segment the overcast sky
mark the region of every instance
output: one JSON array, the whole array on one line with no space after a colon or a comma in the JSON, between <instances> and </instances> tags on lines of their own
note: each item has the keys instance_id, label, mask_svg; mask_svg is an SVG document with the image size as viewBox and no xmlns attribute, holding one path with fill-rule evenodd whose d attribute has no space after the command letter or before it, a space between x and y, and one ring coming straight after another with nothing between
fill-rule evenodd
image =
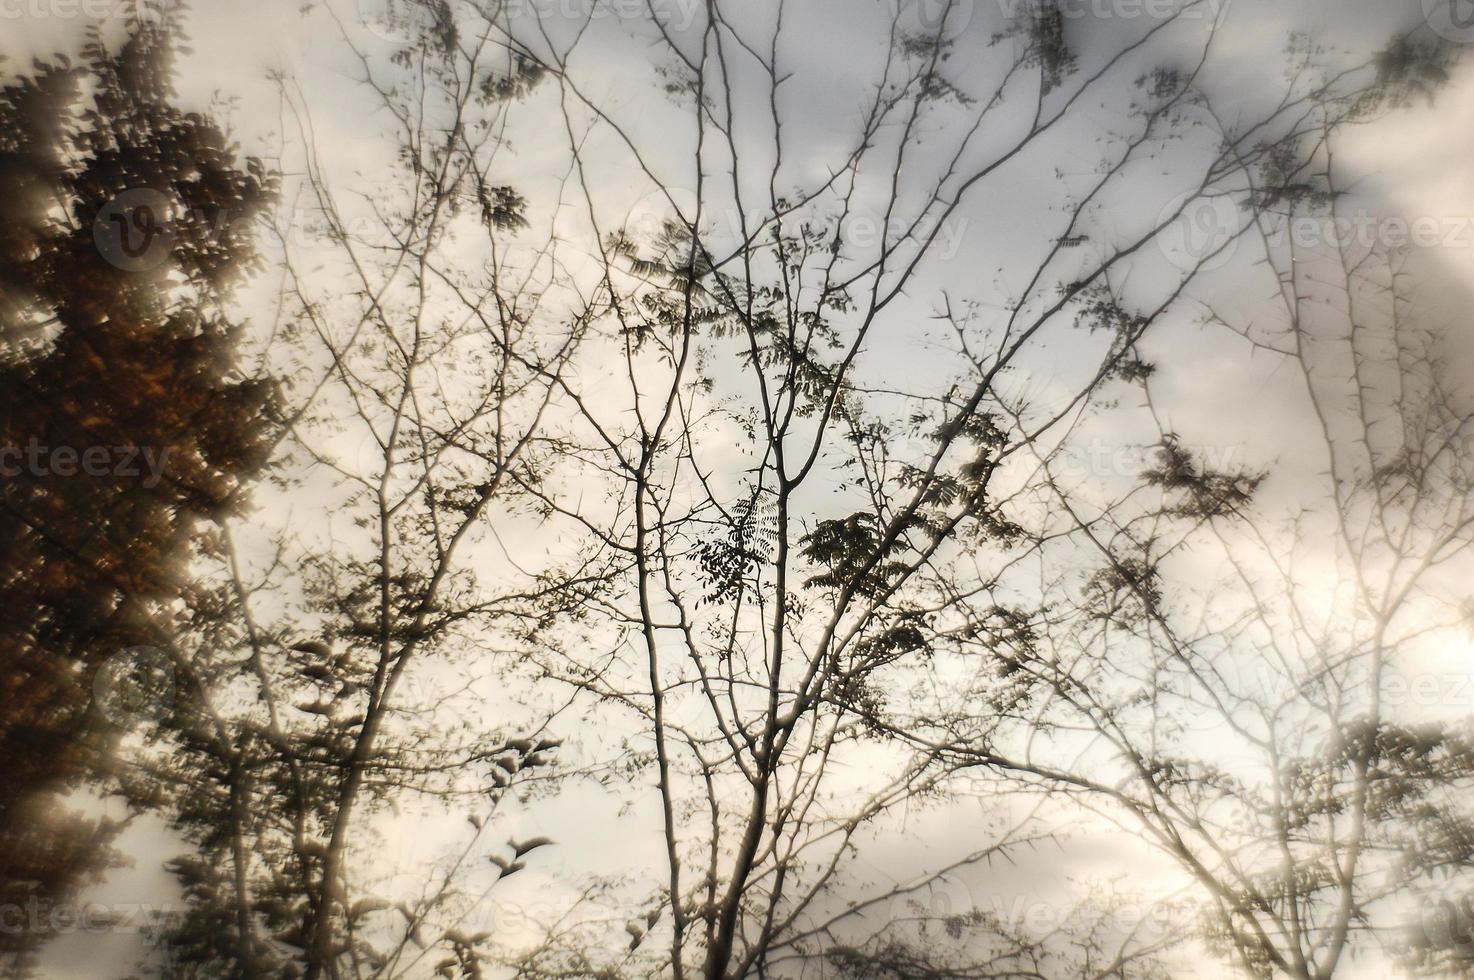
<instances>
[{"instance_id":1,"label":"overcast sky","mask_svg":"<svg viewBox=\"0 0 1474 980\"><path fill-rule=\"evenodd\" d=\"M182 101L202 108L218 93L238 98L230 119L246 153L276 153L279 104L267 73L284 70L300 78L321 127L320 136L342 161L371 159L380 147L374 122L356 111L336 27L323 9L303 10L303 0L195 0L188 21L194 51L178 65ZM1450 230L1445 242L1419 252L1430 276L1428 306L1450 316L1447 330L1463 352L1474 348L1469 321L1456 319L1474 283L1474 74L1463 68L1435 108L1412 107L1349 140L1344 167L1357 177L1358 204L1369 213L1431 219ZM1190 443L1243 449L1242 461L1278 460L1313 470L1319 461L1295 458L1296 428L1283 420L1293 397L1283 378L1246 359L1227 338L1199 328L1192 308L1182 311L1160 342L1174 357L1175 373L1166 383L1175 425ZM1330 46L1368 50L1389 34L1420 25L1431 0L1221 0L1226 27L1220 48L1246 105L1268 93L1288 34L1304 30ZM856 82L867 71L865 39L889 10L888 0L828 0L799 6L815 26L803 52L805 77L785 109L809 146L816 174L853 121ZM942 259L927 273L926 284L1006 302L1010 257L1049 234L1049 221L1038 214L1038 200L1050 197L1021 174L1016 194L980 203L944 233ZM572 866L615 872L630 862L662 860L654 823L645 823L645 837L623 834L618 854L607 842L642 814L619 816L615 802L584 790L539 804L508 831L548 833L565 845L561 860ZM1006 905L1023 896L1052 907L1064 872L1086 875L1133 867L1134 886L1171 892L1174 874L1127 837L1106 834L1012 872L1016 877L962 885L951 901ZM76 50L86 24L82 10L117 12L106 0L0 0L0 50L21 66L37 53ZM640 44L620 41L617 18L580 50L586 77L604 79L605 108L631 125L658 130L668 110L650 104ZM881 875L904 881L919 845L940 855L969 846L968 830L984 815L972 801L943 813L921 814L866 857ZM123 843L137 858L134 869L116 873L90 897L103 902L171 901L172 884L155 857L169 852L168 838L153 823L141 822ZM114 977L137 946L137 937L112 935L56 944L41 975L82 979ZM1001 0L975 0L956 24L957 58L986 58L989 26ZM374 0L333 0L333 11L365 45L388 48ZM898 374L933 370L927 355L908 353L908 339L878 340L878 363ZM395 859L408 868L436 853L434 827L421 826L401 837ZM608 197L611 212L652 207L637 185L614 180ZM529 875L521 884L529 902L556 900L556 879ZM1108 215L1122 232L1152 219L1173 188L1165 187L1147 215ZM528 152L518 163L527 182L539 181L535 138L527 138ZM1091 134L1078 134L1080 174L1092 167ZM1079 30L1112 30L1123 26L1082 18ZM1069 177L1071 146L1051 148ZM1060 350L1059 371L1069 371L1072 352ZM1376 964L1364 966L1366 977L1379 976ZM1032 180L1054 179L1037 169ZM1251 311L1256 298L1238 298ZM548 0L576 7L578 0Z\"/></svg>"}]
</instances>

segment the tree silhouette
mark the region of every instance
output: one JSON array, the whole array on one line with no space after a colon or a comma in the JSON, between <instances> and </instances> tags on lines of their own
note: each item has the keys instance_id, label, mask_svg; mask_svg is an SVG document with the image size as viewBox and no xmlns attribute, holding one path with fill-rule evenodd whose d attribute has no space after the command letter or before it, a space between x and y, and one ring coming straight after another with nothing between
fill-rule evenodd
<instances>
[{"instance_id":1,"label":"tree silhouette","mask_svg":"<svg viewBox=\"0 0 1474 980\"><path fill-rule=\"evenodd\" d=\"M166 976L393 976L454 969L470 977L486 963L490 934L464 925L477 903L463 880L475 874L479 891L542 860L543 841L493 839L502 803L545 780L558 747L542 715L486 700L506 665L499 647L532 644L570 607L534 576L485 574L488 547L526 521L524 483L537 481L550 449L549 404L585 328L534 322L539 285L504 257L526 225L521 196L497 180L505 112L538 78L534 67L502 56L493 21L434 3L411 26L414 38L386 62L368 58L345 36L344 49L362 58L361 89L386 124L392 159L359 186L323 161L330 150L313 142L316 108L287 74L276 77L294 135L283 153L296 207L273 226L281 253L280 329L255 350L281 379L281 438L272 444L272 488L323 506L321 521L225 519L185 596L169 655L180 680L171 722L120 774L132 799L154 802L190 848L166 862L184 891L185 913L166 930ZM397 876L383 845L385 811L455 817L444 857Z\"/></svg>"},{"instance_id":2,"label":"tree silhouette","mask_svg":"<svg viewBox=\"0 0 1474 980\"><path fill-rule=\"evenodd\" d=\"M1255 172L1254 196L1262 203L1249 238L1274 298L1246 315L1210 308L1206 319L1286 369L1295 382L1294 410L1312 430L1299 450L1319 465L1294 483L1271 472L1216 466L1190 450L1163 419L1159 390L1172 365L1133 378L1156 433L1155 462L1104 504L1076 502L1062 455L1040 452L1055 510L1054 547L1084 546L1075 563L1042 590L1051 602L1024 615L1025 630L994 648L1014 666L1018 718L1041 738L1003 742L971 719L914 720L923 742L954 758L997 767L1054 792L1091 801L1173 859L1196 886L1207 946L1249 977L1330 978L1360 956L1376 954L1418 976L1470 975L1469 914L1474 743L1467 720L1421 711L1408 690L1435 688L1425 709L1446 705L1436 647L1468 627L1467 579L1474 565L1474 420L1469 391L1424 303L1405 247L1354 241L1336 151L1349 123L1425 90L1426 81L1446 76L1436 51L1412 55L1399 43L1379 66L1379 83L1351 117L1317 113L1301 153ZM1294 221L1327 233L1308 243L1288 231Z\"/></svg>"},{"instance_id":3,"label":"tree silhouette","mask_svg":"<svg viewBox=\"0 0 1474 980\"><path fill-rule=\"evenodd\" d=\"M651 2L612 18L491 1L387 0L376 41L325 5L306 5L341 30L330 111L373 130L375 154L325 139L310 67L276 73L288 214L273 212L274 315L237 334L227 304L278 182L203 117L174 108L168 65L178 28L138 25L117 53L89 44L82 69L55 58L3 90L0 320L6 339L3 607L18 626L0 645L6 697L0 749L17 774L0 797L5 901L56 900L108 864L114 824L61 815L60 794L93 778L165 818L183 851L167 860L186 907L164 930L163 978L788 977L1170 976L1175 947L1193 941L1253 972L1327 978L1377 941L1415 969L1465 966L1468 902L1449 897L1420 934L1388 940L1393 913L1468 875L1468 734L1381 711L1374 692L1452 593L1433 567L1470 552L1469 412L1441 385L1436 343L1413 328L1391 257L1266 255L1286 306L1277 331L1255 306L1249 345L1303 382L1333 470L1291 534L1276 538L1263 507L1266 473L1212 464L1155 413L1168 364L1146 358L1221 261L1268 227L1336 209L1330 135L1436 88L1448 66L1406 38L1366 56L1295 45L1283 76L1242 97L1220 5L1200 0L1086 29L1065 5L692 3L687 21ZM1161 933L1121 924L1122 895L1087 892L1042 931L966 894L1002 863L1061 842L1084 813L1117 819L1179 863L1202 918ZM505 822L535 818L537 793L596 792L616 815L562 811L583 845L635 842L613 871L550 868L575 848ZM1146 427L1156 463L1140 474L1063 475L1099 422ZM948 857L920 846L912 816L973 798L985 816L947 833ZM1327 605L1274 545L1331 561ZM813 32L852 30L844 65L811 56ZM1210 587L1179 566L1191 550L1222 556ZM1214 754L1232 740L1258 762L1235 769ZM7 950L19 972L43 935Z\"/></svg>"},{"instance_id":4,"label":"tree silhouette","mask_svg":"<svg viewBox=\"0 0 1474 980\"><path fill-rule=\"evenodd\" d=\"M0 607L8 627L0 639L0 763L6 774L0 799L0 901L55 903L109 859L102 846L115 825L61 812L55 798L85 779L106 776L112 747L140 708L147 716L169 699L170 670L152 651L171 630L202 527L241 507L245 486L263 461L270 387L238 378L231 363L235 332L226 308L230 285L253 265L253 222L272 196L273 180L258 160L237 166L234 149L216 122L172 104L171 61L177 37L171 24L132 24L127 40L113 52L94 34L76 67L61 55L11 79L0 96L0 327L4 340L0 376L0 443L6 453L0 503ZM19 969L44 936L23 933L0 938L10 968Z\"/></svg>"}]
</instances>

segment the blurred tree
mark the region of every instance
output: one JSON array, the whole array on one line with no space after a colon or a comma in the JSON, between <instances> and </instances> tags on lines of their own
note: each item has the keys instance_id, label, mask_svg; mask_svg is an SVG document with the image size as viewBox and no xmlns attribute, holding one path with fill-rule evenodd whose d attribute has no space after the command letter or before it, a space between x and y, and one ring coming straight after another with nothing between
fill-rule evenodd
<instances>
[{"instance_id":1,"label":"blurred tree","mask_svg":"<svg viewBox=\"0 0 1474 980\"><path fill-rule=\"evenodd\" d=\"M1305 427L1296 451L1317 465L1298 474L1286 462L1267 473L1215 462L1207 449L1218 432L1190 437L1166 425L1161 389L1182 375L1170 360L1134 376L1156 437L1155 464L1108 490L1104 503L1081 502L1064 453L1038 452L1054 505L1053 547L1070 549L1074 563L1044 586L1050 604L1023 615L1016 635L977 640L974 652L1009 663L1005 678L1023 694L1011 711L1035 738L1004 741L974 718L915 719L921 741L963 760L1001 768L1063 796L1091 799L1174 861L1197 890L1204 944L1247 977L1326 978L1343 975L1359 957L1417 976L1474 976L1469 907L1474 865L1474 736L1458 682L1474 549L1474 411L1463 369L1421 297L1430 283L1387 232L1364 242L1335 153L1348 125L1408 101L1447 75L1437 52L1398 41L1377 61L1378 79L1346 116L1319 106L1298 153L1277 154L1251 174L1258 210L1250 239L1274 301L1240 312L1210 307L1207 322L1231 331L1293 379L1291 409L1278 417ZM997 676L980 678L979 692L997 688Z\"/></svg>"},{"instance_id":2,"label":"blurred tree","mask_svg":"<svg viewBox=\"0 0 1474 980\"><path fill-rule=\"evenodd\" d=\"M272 483L290 503L260 516L227 518L194 565L168 658L179 679L172 717L120 774L130 798L157 805L189 847L166 864L183 889L185 910L163 930L155 966L163 977L476 976L488 956L491 933L473 922L493 884L541 861L546 840L495 840L502 802L546 777L558 745L540 709L517 716L495 680L516 658L495 656L506 646L536 645L550 622L571 610L536 576L497 566L487 551L526 523L524 484L537 482L550 453L549 406L585 330L581 316L555 326L534 315L555 268L529 276L512 241L528 228L520 195L499 181L507 112L539 79L536 67L505 55L498 20L432 3L403 25L409 39L385 64L344 43L363 63L362 89L388 129L376 135L394 151L379 168L355 158L350 172L331 163L334 146L314 142L316 108L293 75L276 76L294 135L281 152L293 208L274 223L281 272L277 329L253 332L249 352L281 380L281 438L272 444ZM385 811L437 827L417 834L440 849L398 873ZM144 240L139 222L123 221L136 249ZM552 254L557 244L550 231L538 247Z\"/></svg>"},{"instance_id":3,"label":"blurred tree","mask_svg":"<svg viewBox=\"0 0 1474 980\"><path fill-rule=\"evenodd\" d=\"M252 223L272 199L274 179L257 159L238 167L234 150L215 121L174 105L170 63L179 41L172 23L134 24L116 52L93 33L77 67L62 55L11 78L0 95L0 380L0 613L7 625L0 642L0 900L46 908L111 862L106 844L117 823L64 812L59 797L90 778L106 778L111 751L139 710L154 717L170 703L172 670L153 648L169 631L201 527L240 507L245 485L264 460L270 388L238 377L231 362L235 331L225 309L231 283L255 264ZM25 929L0 935L0 969L20 974L47 936Z\"/></svg>"},{"instance_id":4,"label":"blurred tree","mask_svg":"<svg viewBox=\"0 0 1474 980\"><path fill-rule=\"evenodd\" d=\"M1096 556L1092 530L1153 519L1220 524L1253 501L1258 476L1201 469L1163 432L1162 514L1120 500L1080 523L1096 488L1060 486L1049 460L1084 448L1080 412L1104 404L1115 380L1151 378L1139 346L1218 259L1297 189L1309 124L1360 117L1380 81L1436 82L1404 51L1318 76L1307 63L1255 111L1220 112L1217 23L1200 0L1134 34L1083 36L1057 3L978 17L969 38L989 59L958 59L947 16L917 32L902 8L867 32L870 66L838 88L861 108L825 157L799 138L804 72L825 72L791 3L752 19L714 1L684 30L654 8L619 25L655 66L627 120L581 52L616 38L519 18L510 6L395 0L375 31L393 50L381 58L343 37L387 151L375 183L316 134L313 102L295 78L279 76L308 234L283 235L281 324L261 345L284 382L278 433L262 422L268 390L229 376L231 335L218 303L250 252L244 224L274 188L256 163L237 173L217 132L195 117L149 111L167 99L167 34L140 29L119 58L89 48L90 71L47 65L14 86L4 278L10 445L32 469L4 497L20 543L6 579L27 641L6 649L18 735L0 746L37 768L31 783L55 791L98 771L122 719L173 711L117 774L131 801L161 809L191 848L171 863L189 909L169 930L164 977L479 977L499 964L524 977L1159 976L1158 955L1181 939L1118 929L1110 906L1089 906L1045 938L971 902L931 902L931 891L1054 835L1008 802L1024 779L1045 803L1087 799L1098 787L1003 756L1008 741L1092 728L1034 713L1075 690L1075 676L1036 662L1060 632L1098 652L1092 679L1156 664L1154 647L1117 665L1117 635L1161 600L1150 545ZM543 857L547 839L501 839L502 802L540 784L559 744L540 713L554 699L592 733L581 775L597 778L664 847L653 875L581 882L524 948L500 917L501 883ZM977 282L957 298L921 273L949 234L1034 186L1100 114L1099 99L1118 126L1083 173L1044 182L1037 237L1007 255L1008 303ZM888 883L865 864L913 808L979 787L993 806L979 845L945 865L916 850L911 881ZM28 460L35 443L152 447L161 470L85 483ZM260 529L236 517L243 478L270 454L290 489L315 481L318 523L293 512ZM541 210L500 182L511 133L532 143L538 171L563 175ZM79 822L36 856L76 870L46 878L59 893L105 857ZM1167 166L1194 179L1187 197L1122 228L1116 218ZM1170 239L1215 199L1235 202L1233 222L1185 260ZM390 834L412 820L441 850L394 882ZM620 157L660 226L644 229L615 194ZM1141 807L1213 787L1202 773L1179 785L1146 773ZM940 350L937 372L897 371L896 350ZM48 833L13 806L9 853ZM1353 762L1365 784L1377 740L1350 728ZM66 112L95 74L98 108L69 124ZM1269 918L1306 907L1245 891ZM127 372L128 390L104 396L102 365ZM499 682L519 668L536 685L510 696ZM1137 716L1150 745L1176 735ZM1165 155L1180 142L1195 149L1192 167Z\"/></svg>"}]
</instances>

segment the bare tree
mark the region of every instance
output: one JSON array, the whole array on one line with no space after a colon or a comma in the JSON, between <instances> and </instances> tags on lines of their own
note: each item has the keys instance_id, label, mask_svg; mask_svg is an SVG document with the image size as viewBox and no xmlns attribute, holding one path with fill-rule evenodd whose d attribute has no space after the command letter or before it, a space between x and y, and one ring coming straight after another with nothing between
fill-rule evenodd
<instances>
[{"instance_id":1,"label":"bare tree","mask_svg":"<svg viewBox=\"0 0 1474 980\"><path fill-rule=\"evenodd\" d=\"M897 899L1051 834L1000 789L997 826L974 853L893 886L867 884L852 858L904 810L945 796L962 757L956 739L895 738L899 718L963 725L971 752L1024 711L1033 690L1008 652L1033 634L1016 579L1078 560L1050 547L1054 482L1027 462L1039 448L1070 441L1072 417L1112 378L1145 373L1136 345L1267 205L1242 175L1275 171L1327 122L1364 112L1366 88L1388 79L1376 60L1315 71L1303 60L1261 108L1227 124L1214 111L1216 23L1197 2L1129 31L1078 37L1056 4L1032 5L965 34L992 38L987 59L962 61L949 16L916 30L900 12L854 48L854 128L815 147L795 101L805 81L802 44L837 25L781 4L742 13L712 2L684 25L653 7L632 32L649 49L675 108L625 115L582 69L581 47L611 44L602 22L511 24L519 48L553 77L573 168L574 198L596 239L587 291L600 299L583 352L592 367L562 389L575 412L557 468L563 493L529 485L551 526L587 542L573 568L609 571L570 590L586 608L585 641L537 655L552 677L642 720L609 784L649 767L656 782L665 871L604 970L713 978L787 974L824 961L885 975L1037 975L1039 946L994 933L971 948L976 961L947 959L887 913ZM1082 129L1100 101L1121 121L1101 139L1082 177L1063 175L1037 214L1044 231L1007 258L1010 293L994 308L978 283L947 278L939 243L1018 192L1054 155L1053 139ZM1162 255L1190 202L1217 195L1233 199L1242 222L1213 247L1169 264ZM1164 207L1157 198L1120 221L1120 196L1140 193L1166 146L1183 137L1197 151L1189 194ZM608 176L621 162L639 181L656 220L623 221ZM1081 944L1090 975L1134 976L1143 947L1128 943L1111 956L1100 941ZM917 379L886 361L893 351L935 350L935 370ZM591 937L574 945L581 965L522 963L535 976L588 968ZM982 662L988 690L956 683ZM1072 347L1059 362L1048 345Z\"/></svg>"},{"instance_id":2,"label":"bare tree","mask_svg":"<svg viewBox=\"0 0 1474 980\"><path fill-rule=\"evenodd\" d=\"M174 976L477 977L497 965L523 976L1035 976L1154 977L1175 940L1115 928L1106 903L1041 936L975 907L935 911L929 894L1060 837L1061 788L1091 807L1099 794L1154 823L1171 792L1197 803L1221 783L1206 769L1174 782L1155 769L1176 696L1157 675L1179 669L1155 579L1168 541L1152 525L1200 535L1247 511L1255 477L1203 472L1165 433L1159 507L1064 485L1050 462L1079 448L1078 420L1120 380L1151 381L1140 345L1244 235L1319 197L1301 190L1330 130L1365 116L1388 86L1427 82L1405 42L1369 60L1296 51L1285 80L1219 111L1233 66L1218 49L1217 5L1189 0L1165 16L1078 24L1054 1L984 11L948 2L932 21L901 10L707 3L678 17L651 2L634 17L554 18L501 2L396 2L398 43L372 51L342 23L359 108L389 129L383 160L346 160L304 84L282 76L282 172L305 224L283 221L276 320L256 331L257 374L281 377L272 499L285 524L230 522L212 539L169 650L181 685L174 717L150 734L128 779L134 799L165 811L196 848L174 864L191 908L171 934ZM528 952L468 924L548 840L500 840L501 805L540 784L559 742L547 720L565 704L581 712L588 737L559 767L612 789L658 836L663 856L655 876L579 881L578 896ZM981 773L991 811L972 848L889 882L859 860L903 832L907 814L975 791ZM1306 904L1222 885L1220 926L1249 963L1294 946L1243 938L1282 909L1332 967L1362 906L1344 897L1365 871L1332 833L1333 873L1347 916L1339 937L1299 925ZM407 899L384 887L376 859L409 811L466 825ZM843 32L854 56L827 90L845 115L822 120L801 90L821 70L804 46ZM1360 825L1378 805L1378 724L1324 754L1361 779ZM1229 200L1235 223L1204 250L1175 241L1201 200ZM1102 785L1090 751L1121 728L1140 784ZM1022 206L1032 227L1002 250L988 223ZM1115 642L1129 625L1142 651L1117 661ZM607 65L627 55L635 81L628 90ZM1161 187L1167 160L1186 186ZM537 177L545 202L517 189Z\"/></svg>"},{"instance_id":3,"label":"bare tree","mask_svg":"<svg viewBox=\"0 0 1474 980\"><path fill-rule=\"evenodd\" d=\"M1308 442L1289 448L1316 465L1276 472L1223 466L1192 449L1196 439L1173 428L1153 390L1172 365L1136 374L1157 433L1156 462L1137 478L1085 499L1067 474L1067 449L1035 453L1052 493L1057 547L1095 555L1047 582L1042 603L1019 616L1019 634L1000 650L1029 694L1015 713L1030 735L1001 743L971 722L932 727L922 741L1070 796L1140 834L1173 858L1199 889L1205 940L1251 975L1329 978L1360 953L1432 974L1468 971L1467 921L1461 906L1446 901L1468 882L1473 745L1465 718L1421 710L1407 693L1438 677L1438 642L1468 620L1466 585L1474 535L1471 404L1447 358L1447 334L1431 325L1403 248L1360 242L1333 153L1346 122L1332 113L1297 152L1253 177L1255 243L1279 301L1278 311L1212 312L1208 319L1293 371L1301 386L1285 422L1310 419ZM1420 86L1443 71L1395 48L1383 60L1384 74L1401 65Z\"/></svg>"},{"instance_id":4,"label":"bare tree","mask_svg":"<svg viewBox=\"0 0 1474 980\"><path fill-rule=\"evenodd\" d=\"M508 56L483 20L415 20L412 40L387 64L370 58L343 33L392 152L380 170L359 178L316 135L317 113L294 78L281 76L284 184L289 198L275 227L279 289L275 322L259 323L253 335L256 372L279 383L272 490L260 493L284 521L231 521L212 540L171 651L180 682L177 708L128 775L133 799L161 809L196 848L170 864L189 898L187 914L168 935L171 976L385 977L478 970L491 934L474 926L472 883L513 875L546 840L496 840L498 808L512 787L533 784L550 765L559 740L546 731L547 716L496 696L515 659L562 611L557 599L512 557L497 560L500 538L525 520L518 499L542 480L550 403L586 326L576 309L555 320L540 315L539 291L561 273L556 240L510 252L505 240L528 230L522 197L498 180L504 111L536 81L536 71ZM463 834L447 841L441 859L398 890L378 854L406 811L424 820L450 811Z\"/></svg>"}]
</instances>

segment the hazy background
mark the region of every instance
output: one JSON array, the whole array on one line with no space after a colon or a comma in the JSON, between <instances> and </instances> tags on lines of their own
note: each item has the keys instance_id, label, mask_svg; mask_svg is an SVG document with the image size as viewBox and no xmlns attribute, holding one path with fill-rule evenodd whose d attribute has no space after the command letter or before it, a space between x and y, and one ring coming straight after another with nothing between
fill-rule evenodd
<instances>
[{"instance_id":1,"label":"hazy background","mask_svg":"<svg viewBox=\"0 0 1474 980\"><path fill-rule=\"evenodd\" d=\"M233 100L224 114L246 154L277 155L282 113L271 72L296 77L337 166L369 165L383 151L377 123L357 105L338 25L371 49L395 40L377 35L379 0L303 5L302 0L196 0L187 19L194 51L178 64L181 103L204 109L222 95ZM1433 107L1414 106L1353 136L1341 164L1357 176L1356 205L1368 214L1434 220L1451 231L1445 244L1416 251L1430 279L1422 299L1464 353L1474 350L1474 331L1466 314L1474 282L1474 77L1466 65ZM1279 463L1274 489L1292 497L1297 480L1322 469L1324 460L1296 450L1308 433L1296 428L1297 389L1267 361L1247 358L1231 337L1201 326L1190 303L1157 329L1152 346L1174 365L1165 382L1172 426L1189 446L1215 447L1234 463ZM954 911L971 904L1042 919L1061 914L1069 877L1098 880L1126 877L1122 891L1162 895L1181 887L1175 872L1127 834L1092 827L1066 850L1040 853L1024 865L998 865L951 883L935 901ZM1240 67L1245 104L1269 91L1288 35L1304 31L1330 47L1373 48L1388 35L1421 24L1426 11L1422 0L1222 0L1226 20L1219 52ZM657 825L644 812L619 813L618 801L590 789L575 789L512 813L509 834L546 833L561 844L558 853L508 886L500 901L555 906L566 891L557 874L559 866L610 872L664 861ZM942 254L923 274L926 285L1006 297L1011 285L995 271L1047 231L1024 183L1007 200L978 202L947 234ZM11 72L37 54L75 51L90 20L82 12L103 13L104 30L117 36L124 7L55 0L0 0L0 49ZM915 813L867 855L876 880L908 881L921 857L944 859L977 845L969 833L995 816L981 802ZM806 47L808 83L786 108L821 145L827 132L846 133L844 80L855 71L856 40L831 31ZM136 860L84 898L111 905L168 905L178 897L160 862L175 846L156 821L142 820L119 843ZM607 109L614 115L659 124L641 84L650 66L638 62L639 46L620 42L617 17L580 50L584 72L607 78ZM142 950L142 937L122 931L69 938L50 947L40 975L61 978L117 977ZM435 859L441 839L465 821L406 818L385 862L409 870ZM1250 242L1227 266L1195 287L1203 297L1228 288L1233 308L1251 317L1268 296L1233 287L1254 283ZM549 196L539 191L559 175L539 171L537 139L523 136L513 182L531 199L534 226ZM936 371L935 353L881 340L876 361L900 373ZM825 0L809 12L816 17L851 8L857 35L890 10L885 0ZM638 216L650 204L612 168L608 207ZM960 27L957 57L987 57L980 18ZM255 499L267 524L289 503L263 487ZM1155 218L1158 204L1143 200L1144 215L1115 214L1123 231ZM246 315L266 299L270 284L241 293ZM1055 350L1061 373L1080 360L1067 349ZM1365 962L1353 976L1380 977L1385 968ZM1081 134L1081 166L1089 166L1088 134ZM546 547L531 529L521 548ZM1161 200L1177 190L1164 172ZM1112 29L1087 19L1079 29Z\"/></svg>"}]
</instances>

